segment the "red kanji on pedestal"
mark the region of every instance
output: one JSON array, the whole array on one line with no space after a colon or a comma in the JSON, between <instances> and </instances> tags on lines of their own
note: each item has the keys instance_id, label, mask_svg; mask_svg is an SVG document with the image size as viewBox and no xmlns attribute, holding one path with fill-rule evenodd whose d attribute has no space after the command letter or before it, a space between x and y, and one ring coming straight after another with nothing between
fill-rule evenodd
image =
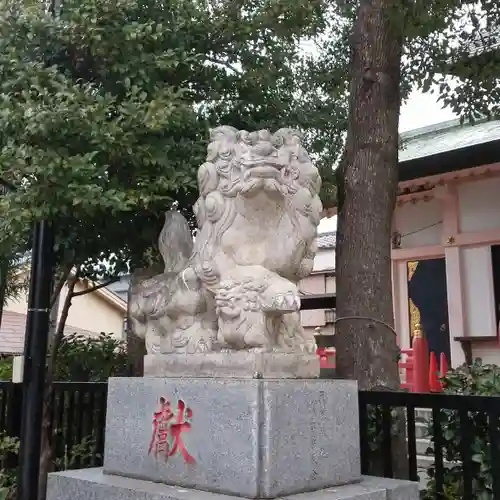
<instances>
[{"instance_id":1,"label":"red kanji on pedestal","mask_svg":"<svg viewBox=\"0 0 500 500\"><path fill-rule=\"evenodd\" d=\"M188 432L191 427L191 423L186 420L191 418L193 414L192 410L186 406L183 400L178 400L176 416L173 412L170 401L162 397L159 400L160 407L158 411L153 414L153 434L150 442L148 454L153 453L156 459L161 458L166 461L178 452L182 454L185 462L189 464L194 464L195 460L189 453L186 448L182 436L182 432Z\"/></svg>"}]
</instances>

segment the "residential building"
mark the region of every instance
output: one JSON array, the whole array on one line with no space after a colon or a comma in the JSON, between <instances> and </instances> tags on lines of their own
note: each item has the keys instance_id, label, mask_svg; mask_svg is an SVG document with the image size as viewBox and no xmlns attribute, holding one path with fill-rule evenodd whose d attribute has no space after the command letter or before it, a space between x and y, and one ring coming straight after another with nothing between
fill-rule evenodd
<instances>
[{"instance_id":1,"label":"residential building","mask_svg":"<svg viewBox=\"0 0 500 500\"><path fill-rule=\"evenodd\" d=\"M127 304L119 295L106 288L101 289L73 298L65 330L66 335L73 333L94 336L102 332L108 333L119 339L124 339L124 319L126 315ZM25 335L28 293L27 292L17 300L9 300L4 308L0 330L0 355L22 355L24 348L24 339ZM75 291L81 292L95 285L85 280L81 280L76 284ZM68 288L65 284L60 296L58 317L60 317L63 305L68 292Z\"/></svg>"},{"instance_id":2,"label":"residential building","mask_svg":"<svg viewBox=\"0 0 500 500\"><path fill-rule=\"evenodd\" d=\"M317 241L318 250L314 262L314 266L312 274L299 282L299 290L304 296L312 295L335 294L336 290L335 279L335 251L336 233L333 231L318 234ZM333 308L324 310L313 310L301 311L301 321L307 336L310 337L315 334L330 334L334 333L333 323L335 318L335 313Z\"/></svg>"}]
</instances>

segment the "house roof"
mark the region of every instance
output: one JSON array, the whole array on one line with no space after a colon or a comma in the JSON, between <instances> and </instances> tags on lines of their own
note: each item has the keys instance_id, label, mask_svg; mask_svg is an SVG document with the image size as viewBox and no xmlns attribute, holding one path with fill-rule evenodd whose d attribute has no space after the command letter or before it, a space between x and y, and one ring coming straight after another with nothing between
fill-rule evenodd
<instances>
[{"instance_id":1,"label":"house roof","mask_svg":"<svg viewBox=\"0 0 500 500\"><path fill-rule=\"evenodd\" d=\"M130 279L128 275L121 277L119 281L112 283L105 288L110 292L125 302L129 301L128 300L128 295L129 283Z\"/></svg>"},{"instance_id":2,"label":"house roof","mask_svg":"<svg viewBox=\"0 0 500 500\"><path fill-rule=\"evenodd\" d=\"M449 152L466 147L482 144L500 139L500 120L485 121L472 125L468 123L461 125L459 120L452 120L443 123L414 130L401 134L401 138L403 143L399 153L399 159L400 163L441 153Z\"/></svg>"},{"instance_id":3,"label":"house roof","mask_svg":"<svg viewBox=\"0 0 500 500\"><path fill-rule=\"evenodd\" d=\"M403 181L491 164L500 161L500 120L485 120L477 122L473 125L469 123L460 124L459 120L453 120L429 127L419 129L401 134L402 144L399 155L399 181Z\"/></svg>"},{"instance_id":4,"label":"house roof","mask_svg":"<svg viewBox=\"0 0 500 500\"><path fill-rule=\"evenodd\" d=\"M475 30L469 36L469 40L463 40L463 47L461 51L450 58L447 66L446 73L450 74L467 76L470 72L471 63L478 65L483 65L494 63L498 63L498 59L500 46L500 28L485 30Z\"/></svg>"},{"instance_id":5,"label":"house roof","mask_svg":"<svg viewBox=\"0 0 500 500\"><path fill-rule=\"evenodd\" d=\"M2 316L2 321L0 329L0 353L5 354L22 355L24 350L24 342L27 316L23 314L4 310ZM74 333L89 336L95 336L97 332L92 332L79 328L67 325L64 332L65 336Z\"/></svg>"},{"instance_id":6,"label":"house roof","mask_svg":"<svg viewBox=\"0 0 500 500\"><path fill-rule=\"evenodd\" d=\"M467 48L467 54L468 58L472 58L479 55L496 51L500 49L500 28L498 28L493 30L489 31L482 30L475 33L475 34Z\"/></svg>"}]
</instances>

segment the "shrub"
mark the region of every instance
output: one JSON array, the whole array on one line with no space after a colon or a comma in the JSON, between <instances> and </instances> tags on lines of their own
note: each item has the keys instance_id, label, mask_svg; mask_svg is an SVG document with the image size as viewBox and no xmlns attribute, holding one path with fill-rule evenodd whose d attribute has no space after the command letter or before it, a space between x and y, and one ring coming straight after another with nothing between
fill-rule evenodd
<instances>
[{"instance_id":1,"label":"shrub","mask_svg":"<svg viewBox=\"0 0 500 500\"><path fill-rule=\"evenodd\" d=\"M0 471L0 500L10 500L15 498L16 494L16 482L17 468L2 468ZM10 437L2 433L0 436L0 462L5 463L5 461L11 457L17 455L19 450L19 438Z\"/></svg>"},{"instance_id":2,"label":"shrub","mask_svg":"<svg viewBox=\"0 0 500 500\"><path fill-rule=\"evenodd\" d=\"M13 359L11 356L0 359L0 381L8 381L12 380L13 364Z\"/></svg>"},{"instance_id":3,"label":"shrub","mask_svg":"<svg viewBox=\"0 0 500 500\"><path fill-rule=\"evenodd\" d=\"M488 431L488 418L483 412L468 412L469 439L471 444L471 452L474 498L478 500L488 500L493 499L490 449L490 441ZM493 365L485 365L478 359L469 367L465 366L449 371L444 380L444 393L484 396L500 396L500 367ZM457 411L453 410L440 410L440 424L443 430L443 458L451 463L451 467L445 467L444 476L445 499L463 499L463 468L460 451L462 435L460 431L460 423ZM434 467L429 467L428 472L430 479L423 497L429 500L436 498L436 488L434 476ZM431 446L428 453L434 453L434 439L431 437ZM429 426L430 436L433 436L433 425L430 421Z\"/></svg>"},{"instance_id":4,"label":"shrub","mask_svg":"<svg viewBox=\"0 0 500 500\"><path fill-rule=\"evenodd\" d=\"M118 376L125 376L129 374L129 366L125 342L115 339L110 334L102 333L97 337L92 337L75 334L65 336L59 348L57 361L55 369L55 380L81 382L87 382L106 381L109 377Z\"/></svg>"}]
</instances>

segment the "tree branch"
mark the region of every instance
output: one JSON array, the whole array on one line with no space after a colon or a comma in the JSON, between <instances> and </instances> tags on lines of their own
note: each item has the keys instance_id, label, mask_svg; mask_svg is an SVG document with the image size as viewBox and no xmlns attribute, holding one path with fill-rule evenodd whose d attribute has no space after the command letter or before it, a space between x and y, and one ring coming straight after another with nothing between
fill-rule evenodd
<instances>
[{"instance_id":1,"label":"tree branch","mask_svg":"<svg viewBox=\"0 0 500 500\"><path fill-rule=\"evenodd\" d=\"M114 278L89 288L88 289L77 292L72 292L72 297L75 297L83 295L94 292L120 280L119 276Z\"/></svg>"},{"instance_id":2,"label":"tree branch","mask_svg":"<svg viewBox=\"0 0 500 500\"><path fill-rule=\"evenodd\" d=\"M220 65L225 67L235 73L239 75L243 74L242 73L242 72L230 64L230 63L213 58L207 57L206 60L214 64Z\"/></svg>"},{"instance_id":3,"label":"tree branch","mask_svg":"<svg viewBox=\"0 0 500 500\"><path fill-rule=\"evenodd\" d=\"M55 365L59 347L63 338L65 325L68 317L73 295L73 291L79 279L81 268L78 266L73 276L68 281L68 293L65 298L61 314L53 340L51 347L49 359L47 361L48 368L47 373L48 380L51 381L54 374Z\"/></svg>"},{"instance_id":4,"label":"tree branch","mask_svg":"<svg viewBox=\"0 0 500 500\"><path fill-rule=\"evenodd\" d=\"M60 294L64 285L66 282L74 266L74 262L66 266L63 270L61 277L56 283L53 290L50 302L50 308L52 309L56 302L58 297Z\"/></svg>"}]
</instances>

